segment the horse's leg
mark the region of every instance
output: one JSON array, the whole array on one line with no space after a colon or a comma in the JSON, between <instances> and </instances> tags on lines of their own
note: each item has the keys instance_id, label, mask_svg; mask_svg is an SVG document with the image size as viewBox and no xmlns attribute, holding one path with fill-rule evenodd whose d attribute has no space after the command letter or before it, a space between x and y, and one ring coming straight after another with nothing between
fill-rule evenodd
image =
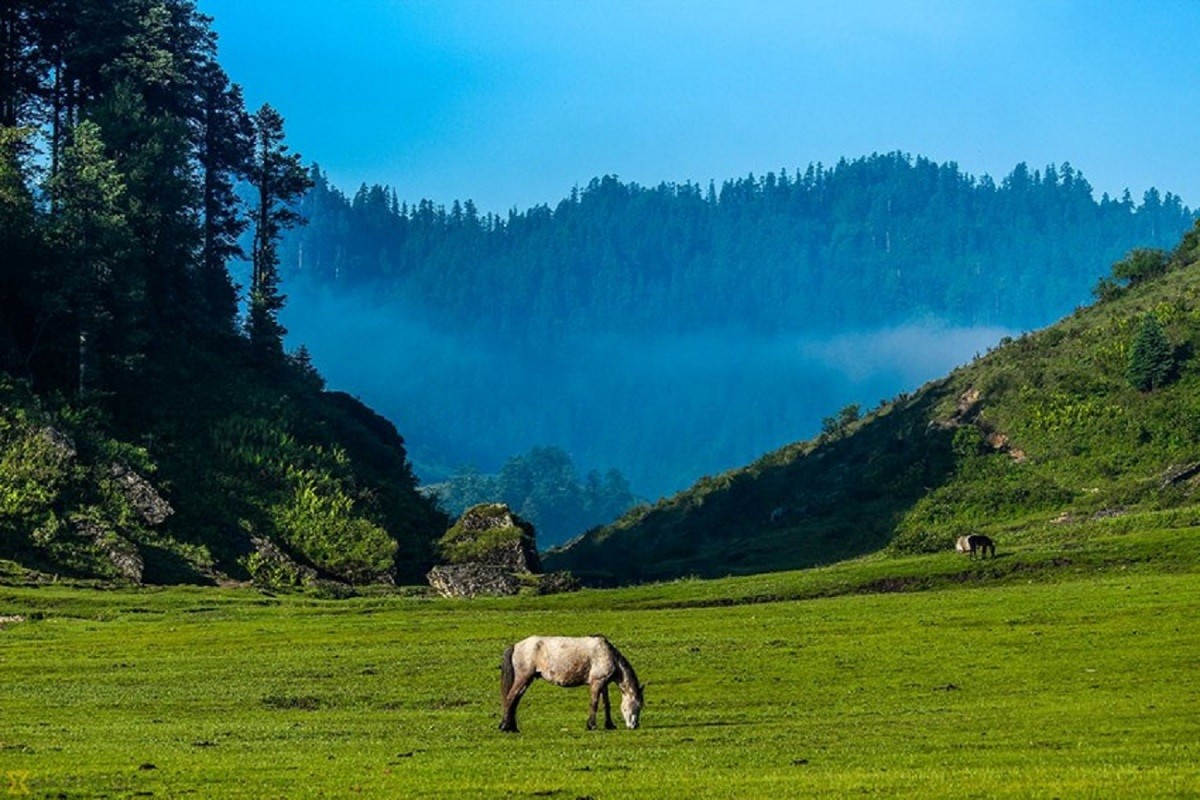
<instances>
[{"instance_id":1,"label":"horse's leg","mask_svg":"<svg viewBox=\"0 0 1200 800\"><path fill-rule=\"evenodd\" d=\"M518 732L516 716L519 702L532 679L526 678L515 683L513 687L505 698L503 706L503 715L500 730L514 733Z\"/></svg>"},{"instance_id":2,"label":"horse's leg","mask_svg":"<svg viewBox=\"0 0 1200 800\"><path fill-rule=\"evenodd\" d=\"M503 708L503 717L500 727L501 731L517 733L518 731L516 716L518 704L522 696L537 675L530 674L518 678L509 692L504 699Z\"/></svg>"},{"instance_id":3,"label":"horse's leg","mask_svg":"<svg viewBox=\"0 0 1200 800\"><path fill-rule=\"evenodd\" d=\"M510 693L503 698L502 709L502 719L499 727L500 731L518 733L516 721L516 708L519 695L515 697L510 689Z\"/></svg>"},{"instance_id":4,"label":"horse's leg","mask_svg":"<svg viewBox=\"0 0 1200 800\"><path fill-rule=\"evenodd\" d=\"M611 712L608 684L606 682L601 691L601 695L603 702L605 717L605 728L612 731L616 727L613 722Z\"/></svg>"},{"instance_id":5,"label":"horse's leg","mask_svg":"<svg viewBox=\"0 0 1200 800\"><path fill-rule=\"evenodd\" d=\"M590 684L590 711L587 723L587 730L594 730L596 727L596 719L597 709L601 694L604 693L607 700L604 690L605 683L601 682Z\"/></svg>"}]
</instances>

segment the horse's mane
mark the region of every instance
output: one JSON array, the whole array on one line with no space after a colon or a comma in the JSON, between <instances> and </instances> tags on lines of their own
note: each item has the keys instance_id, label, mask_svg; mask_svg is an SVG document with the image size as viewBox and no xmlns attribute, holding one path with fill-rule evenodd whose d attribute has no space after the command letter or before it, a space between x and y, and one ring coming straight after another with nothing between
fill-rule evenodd
<instances>
[{"instance_id":1,"label":"horse's mane","mask_svg":"<svg viewBox=\"0 0 1200 800\"><path fill-rule=\"evenodd\" d=\"M631 682L634 687L640 687L640 683L632 666L620 651L606 639L606 642L611 649L613 656L618 668L622 675L621 683Z\"/></svg>"}]
</instances>

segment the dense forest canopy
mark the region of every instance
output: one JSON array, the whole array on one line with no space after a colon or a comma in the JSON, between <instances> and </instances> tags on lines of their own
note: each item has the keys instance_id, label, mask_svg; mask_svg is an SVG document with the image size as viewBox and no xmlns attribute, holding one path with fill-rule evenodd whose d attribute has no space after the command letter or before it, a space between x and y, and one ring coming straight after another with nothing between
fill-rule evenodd
<instances>
[{"instance_id":1,"label":"dense forest canopy","mask_svg":"<svg viewBox=\"0 0 1200 800\"><path fill-rule=\"evenodd\" d=\"M39 389L100 396L128 394L129 384L151 378L172 358L165 354L184 340L205 342L246 332L265 359L282 357L276 246L280 233L301 219L289 205L311 185L296 153L288 153L280 114L266 105L252 115L216 60L216 37L191 0L58 0L54 2L8 2L0 13L4 74L0 88L4 233L13 255L5 272L3 366L34 381ZM243 255L237 238L252 230L255 272L247 298L250 310L245 331L239 330L236 290L226 267L232 257ZM245 209L233 189L242 181L255 189L256 206Z\"/></svg>"},{"instance_id":2,"label":"dense forest canopy","mask_svg":"<svg viewBox=\"0 0 1200 800\"><path fill-rule=\"evenodd\" d=\"M0 7L0 428L0 555L52 570L164 580L234 576L291 580L308 574L356 582L420 573L442 524L441 516L419 495L397 430L350 397L326 392L305 351L285 354L278 249L280 234L301 221L293 202L311 186L307 171L285 142L283 117L267 104L252 114L216 59L216 36L192 0L6 0ZM226 266L246 254L254 266L242 297ZM164 492L149 518L137 503ZM249 187L252 203L239 200L238 186ZM253 238L249 254L239 244L243 234Z\"/></svg>"},{"instance_id":3,"label":"dense forest canopy","mask_svg":"<svg viewBox=\"0 0 1200 800\"><path fill-rule=\"evenodd\" d=\"M314 186L301 205L311 224L288 234L282 252L286 273L341 287L370 285L431 312L454 329L486 330L507 340L549 340L572 331L634 331L640 334L721 330L818 332L879 327L928 316L953 325L1000 325L1016 329L1044 325L1086 298L1088 289L1106 268L1133 246L1168 247L1190 224L1192 215L1177 196L1150 188L1138 204L1129 196L1096 199L1088 181L1068 163L1033 171L1022 163L999 182L962 173L957 166L894 152L727 181L721 185L667 184L647 188L605 175L556 204L501 216L480 213L470 201L444 208L423 200L410 206L386 186L362 186L352 197L344 196L314 167Z\"/></svg>"}]
</instances>

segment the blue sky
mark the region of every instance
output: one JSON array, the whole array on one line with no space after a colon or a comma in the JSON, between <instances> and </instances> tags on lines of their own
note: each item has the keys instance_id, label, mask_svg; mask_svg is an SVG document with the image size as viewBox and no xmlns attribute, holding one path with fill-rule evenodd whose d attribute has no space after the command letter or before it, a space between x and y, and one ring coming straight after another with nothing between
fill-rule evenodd
<instances>
[{"instance_id":1,"label":"blue sky","mask_svg":"<svg viewBox=\"0 0 1200 800\"><path fill-rule=\"evenodd\" d=\"M199 0L200 9L215 18L222 62L254 107L267 100L285 115L292 147L327 170L336 184L351 191L361 182L391 184L404 199L474 199L484 212L557 201L598 174L646 183L717 180L895 149L959 164L967 172L1001 177L1022 160L1034 167L1069 161L1100 191L1141 193L1151 184L1200 206L1200 48L1200 1L1064 2L901 0L882 2L646 0L642 2L463 0Z\"/></svg>"}]
</instances>

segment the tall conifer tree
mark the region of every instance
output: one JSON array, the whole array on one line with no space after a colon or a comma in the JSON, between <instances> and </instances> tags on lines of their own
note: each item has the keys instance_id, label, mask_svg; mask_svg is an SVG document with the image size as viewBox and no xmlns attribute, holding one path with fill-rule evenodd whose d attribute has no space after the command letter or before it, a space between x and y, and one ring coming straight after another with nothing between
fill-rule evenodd
<instances>
[{"instance_id":1,"label":"tall conifer tree","mask_svg":"<svg viewBox=\"0 0 1200 800\"><path fill-rule=\"evenodd\" d=\"M257 189L257 203L254 213L255 230L252 254L252 282L250 288L248 330L252 347L266 361L282 355L282 339L286 331L279 322L278 315L286 299L279 289L279 273L278 240L282 231L301 223L303 218L291 207L313 183L301 163L299 154L289 152L284 140L284 122L282 116L269 105L264 105L254 114L254 153L248 181Z\"/></svg>"},{"instance_id":2,"label":"tall conifer tree","mask_svg":"<svg viewBox=\"0 0 1200 800\"><path fill-rule=\"evenodd\" d=\"M231 331L237 308L236 290L227 272L227 264L232 257L245 257L238 240L248 224L235 191L235 178L247 175L253 154L253 125L243 103L240 87L230 83L222 68L214 61L204 65L201 80L201 102L198 119L198 157L203 187L203 239L199 277L201 298L211 325L218 331Z\"/></svg>"},{"instance_id":3,"label":"tall conifer tree","mask_svg":"<svg viewBox=\"0 0 1200 800\"><path fill-rule=\"evenodd\" d=\"M73 322L72 331L77 343L77 388L80 395L101 387L101 365L113 355L115 349L108 341L119 335L129 336L131 330L113 325L122 322L115 311L135 301L136 289L122 284L129 276L123 269L129 238L128 224L123 212L125 185L115 163L106 155L99 125L86 120L76 126L63 153L62 164L50 184L51 195L59 209L51 224L52 245L60 267L59 291L46 299L49 305L58 305Z\"/></svg>"}]
</instances>

